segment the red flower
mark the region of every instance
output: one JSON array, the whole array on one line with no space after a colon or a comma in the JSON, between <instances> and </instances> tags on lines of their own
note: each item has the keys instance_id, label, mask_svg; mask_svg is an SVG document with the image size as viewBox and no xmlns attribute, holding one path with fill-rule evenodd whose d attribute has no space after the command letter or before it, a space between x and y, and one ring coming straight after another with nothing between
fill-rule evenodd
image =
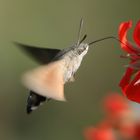
<instances>
[{"instance_id":1,"label":"red flower","mask_svg":"<svg viewBox=\"0 0 140 140\"><path fill-rule=\"evenodd\" d=\"M105 98L103 104L104 109L106 114L106 118L109 124L115 128L118 128L121 123L124 119L125 118L128 116L132 116L130 114L132 113L130 109L130 107L127 100L122 96L121 97L118 93L114 93L110 95Z\"/></svg>"},{"instance_id":2,"label":"red flower","mask_svg":"<svg viewBox=\"0 0 140 140\"><path fill-rule=\"evenodd\" d=\"M120 83L120 87L121 87L124 94L129 99L136 102L140 103L140 22L139 20L134 30L134 32L133 37L137 45L133 45L130 43L128 41L126 36L127 36L128 29L131 28L132 24L132 22L130 21L127 22L124 22L120 24L119 31L119 38L121 42L121 48L128 54L127 57L129 57L131 61L130 62L126 71Z\"/></svg>"},{"instance_id":3,"label":"red flower","mask_svg":"<svg viewBox=\"0 0 140 140\"><path fill-rule=\"evenodd\" d=\"M125 98L117 93L113 93L107 96L106 97L103 102L103 106L105 110L105 111L107 114L107 116L116 116L116 114L119 114L124 111L129 110L130 107L127 100L125 100Z\"/></svg>"},{"instance_id":4,"label":"red flower","mask_svg":"<svg viewBox=\"0 0 140 140\"><path fill-rule=\"evenodd\" d=\"M140 140L140 122L138 122L136 123L135 136L135 140Z\"/></svg>"},{"instance_id":5,"label":"red flower","mask_svg":"<svg viewBox=\"0 0 140 140\"><path fill-rule=\"evenodd\" d=\"M95 128L91 127L86 129L84 135L85 133L85 136L86 140L116 140L112 129L110 128L101 128L103 127Z\"/></svg>"},{"instance_id":6,"label":"red flower","mask_svg":"<svg viewBox=\"0 0 140 140\"><path fill-rule=\"evenodd\" d=\"M105 119L98 124L97 125L96 127L90 127L86 129L85 130L84 132L85 140L119 140L117 139L126 140L140 140L140 122L134 118L133 113L131 109L132 109L129 105L128 101L122 96L121 97L118 93L114 93L106 97L105 98L103 101L103 107L105 110L106 114Z\"/></svg>"}]
</instances>

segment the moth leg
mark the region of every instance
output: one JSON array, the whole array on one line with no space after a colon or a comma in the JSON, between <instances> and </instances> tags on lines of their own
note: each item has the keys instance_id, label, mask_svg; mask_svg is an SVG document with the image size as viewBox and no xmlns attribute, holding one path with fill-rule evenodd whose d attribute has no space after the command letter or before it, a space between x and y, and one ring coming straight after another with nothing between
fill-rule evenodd
<instances>
[{"instance_id":1,"label":"moth leg","mask_svg":"<svg viewBox=\"0 0 140 140\"><path fill-rule=\"evenodd\" d=\"M69 80L70 82L74 82L75 80L75 73L73 73L73 74Z\"/></svg>"},{"instance_id":2,"label":"moth leg","mask_svg":"<svg viewBox=\"0 0 140 140\"><path fill-rule=\"evenodd\" d=\"M72 76L69 81L72 82L76 81L75 80L74 76Z\"/></svg>"}]
</instances>

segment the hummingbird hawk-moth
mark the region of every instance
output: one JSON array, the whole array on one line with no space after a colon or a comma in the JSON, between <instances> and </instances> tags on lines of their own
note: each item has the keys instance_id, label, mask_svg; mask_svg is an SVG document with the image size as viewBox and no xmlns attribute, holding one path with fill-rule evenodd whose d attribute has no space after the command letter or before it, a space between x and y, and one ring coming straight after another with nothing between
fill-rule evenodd
<instances>
[{"instance_id":1,"label":"hummingbird hawk-moth","mask_svg":"<svg viewBox=\"0 0 140 140\"><path fill-rule=\"evenodd\" d=\"M15 44L25 51L35 59L42 65L38 67L25 73L22 78L23 83L30 91L30 93L27 100L27 113L29 113L36 109L37 107L45 101L49 101L51 99L62 101L66 101L64 94L64 85L65 83L74 81L74 76L76 72L80 66L83 58L87 53L90 45L94 44L93 43L101 41L107 39L113 38L115 37L111 36L94 41L90 43L84 43L83 41L86 39L87 35L84 35L82 39L80 38L81 36L81 30L83 25L83 21L81 18L80 25L78 35L78 41L72 46L71 47L60 50L61 49L43 48L17 43Z\"/></svg>"}]
</instances>

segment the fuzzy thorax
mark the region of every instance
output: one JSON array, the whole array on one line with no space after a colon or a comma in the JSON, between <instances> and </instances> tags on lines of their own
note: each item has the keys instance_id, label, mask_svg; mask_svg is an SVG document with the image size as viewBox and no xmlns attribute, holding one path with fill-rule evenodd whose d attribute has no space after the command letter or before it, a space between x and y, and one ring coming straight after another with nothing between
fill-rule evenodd
<instances>
[{"instance_id":1,"label":"fuzzy thorax","mask_svg":"<svg viewBox=\"0 0 140 140\"><path fill-rule=\"evenodd\" d=\"M73 81L74 77L73 79L74 75L80 66L83 58L86 54L88 52L88 48L89 48L88 44L81 43L80 45L73 48L72 50L65 54L64 59L65 63L64 70L64 82L67 83L65 82Z\"/></svg>"}]
</instances>

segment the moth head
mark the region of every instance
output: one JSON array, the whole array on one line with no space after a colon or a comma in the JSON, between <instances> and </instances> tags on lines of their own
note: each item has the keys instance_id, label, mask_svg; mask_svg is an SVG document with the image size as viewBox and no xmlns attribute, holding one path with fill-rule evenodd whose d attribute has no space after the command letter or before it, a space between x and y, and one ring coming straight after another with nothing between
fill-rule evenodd
<instances>
[{"instance_id":1,"label":"moth head","mask_svg":"<svg viewBox=\"0 0 140 140\"><path fill-rule=\"evenodd\" d=\"M81 45L80 43L78 47L77 45L77 51L78 55L82 55L83 56L87 53L89 46L89 45L85 43L81 43Z\"/></svg>"}]
</instances>

